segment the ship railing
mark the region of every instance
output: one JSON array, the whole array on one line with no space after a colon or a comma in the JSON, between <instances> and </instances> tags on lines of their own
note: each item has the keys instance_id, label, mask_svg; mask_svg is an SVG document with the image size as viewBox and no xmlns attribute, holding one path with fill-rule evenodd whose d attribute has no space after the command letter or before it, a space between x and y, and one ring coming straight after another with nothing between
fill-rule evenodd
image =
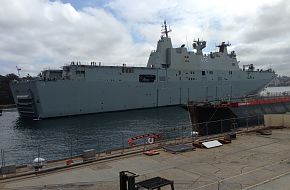
<instances>
[{"instance_id":1,"label":"ship railing","mask_svg":"<svg viewBox=\"0 0 290 190\"><path fill-rule=\"evenodd\" d=\"M105 66L112 66L110 67L117 66L121 67L128 64L125 63L117 62L108 62L92 61L73 61L69 63L65 63L64 66L64 67L75 66L94 66L98 67Z\"/></svg>"},{"instance_id":2,"label":"ship railing","mask_svg":"<svg viewBox=\"0 0 290 190\"><path fill-rule=\"evenodd\" d=\"M267 93L262 95L261 97L275 97L286 96L290 96L290 91L284 91L282 92L267 92Z\"/></svg>"},{"instance_id":3,"label":"ship railing","mask_svg":"<svg viewBox=\"0 0 290 190\"><path fill-rule=\"evenodd\" d=\"M252 95L240 97L232 97L234 98L229 97L217 99L204 101L192 101L188 102L188 105L199 104L208 104L217 105L225 103L246 103L254 101L265 100L273 100L273 102L278 102L284 99L287 100L290 98L290 91L284 91L286 92L273 93L266 95L268 96L256 95Z\"/></svg>"},{"instance_id":4,"label":"ship railing","mask_svg":"<svg viewBox=\"0 0 290 190\"><path fill-rule=\"evenodd\" d=\"M61 68L55 67L45 67L44 66L43 71L50 70L61 70L63 68L59 67Z\"/></svg>"},{"instance_id":5,"label":"ship railing","mask_svg":"<svg viewBox=\"0 0 290 190\"><path fill-rule=\"evenodd\" d=\"M245 97L243 102L245 102L245 103L254 101L259 102L259 101L262 102L267 100L271 100L272 104L273 103L283 102L283 100L290 100L290 91L284 91L286 92L273 93L269 94L266 96L255 96L246 98Z\"/></svg>"}]
</instances>

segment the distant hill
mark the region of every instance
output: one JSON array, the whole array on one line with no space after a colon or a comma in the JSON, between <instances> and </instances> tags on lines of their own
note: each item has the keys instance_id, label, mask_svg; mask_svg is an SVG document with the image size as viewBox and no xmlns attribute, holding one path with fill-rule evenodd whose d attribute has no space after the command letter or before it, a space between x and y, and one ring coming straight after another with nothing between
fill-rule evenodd
<instances>
[{"instance_id":1,"label":"distant hill","mask_svg":"<svg viewBox=\"0 0 290 190\"><path fill-rule=\"evenodd\" d=\"M9 85L10 81L17 80L19 80L19 77L17 75L13 74L9 74L5 76L0 75L0 105L14 104L13 96L12 95Z\"/></svg>"},{"instance_id":2,"label":"distant hill","mask_svg":"<svg viewBox=\"0 0 290 190\"><path fill-rule=\"evenodd\" d=\"M275 86L290 86L290 77L286 76L279 76L275 78L275 79L268 85L272 87Z\"/></svg>"}]
</instances>

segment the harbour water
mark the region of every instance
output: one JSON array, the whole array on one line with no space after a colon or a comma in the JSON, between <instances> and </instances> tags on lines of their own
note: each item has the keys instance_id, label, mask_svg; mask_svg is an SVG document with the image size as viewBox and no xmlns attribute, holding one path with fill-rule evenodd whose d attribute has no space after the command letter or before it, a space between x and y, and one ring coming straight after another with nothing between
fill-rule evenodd
<instances>
[{"instance_id":1,"label":"harbour water","mask_svg":"<svg viewBox=\"0 0 290 190\"><path fill-rule=\"evenodd\" d=\"M0 119L0 149L5 149L5 158L6 164L10 163L23 164L31 163L33 159L37 157L39 149L40 157L50 160L62 158L70 156L72 150L73 155L81 153L81 151L89 149L104 150L128 146L127 140L131 137L149 133L162 133L163 135L173 135L181 132L190 134L190 123L188 114L186 110L180 107L165 107L165 108L138 110L121 112L98 114L42 120L35 121L20 118L17 111L11 112L4 112ZM181 126L187 126L187 128L179 132L178 130L171 130Z\"/></svg>"},{"instance_id":2,"label":"harbour water","mask_svg":"<svg viewBox=\"0 0 290 190\"><path fill-rule=\"evenodd\" d=\"M180 107L165 107L165 108L138 110L122 112L109 113L59 118L35 121L31 120L26 120L19 117L17 111L8 112L4 111L2 116L0 116L0 149L4 149L5 153L5 160L6 164L30 164L32 160L38 156L39 151L41 156L49 160L69 157L72 151L73 155L79 154L84 150L92 148L100 151L127 146L127 139L135 136L150 133L158 133L163 135L163 137L170 136L170 137L179 136L182 132L185 135L190 135L191 128L190 121L187 111ZM283 92L290 92L290 87L268 87L261 94L275 94Z\"/></svg>"}]
</instances>

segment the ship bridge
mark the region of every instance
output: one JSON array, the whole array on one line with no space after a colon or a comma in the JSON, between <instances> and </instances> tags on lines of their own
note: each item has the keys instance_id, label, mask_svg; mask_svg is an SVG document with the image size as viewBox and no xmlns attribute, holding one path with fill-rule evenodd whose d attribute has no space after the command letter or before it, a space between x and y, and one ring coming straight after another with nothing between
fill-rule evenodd
<instances>
[{"instance_id":1,"label":"ship bridge","mask_svg":"<svg viewBox=\"0 0 290 190\"><path fill-rule=\"evenodd\" d=\"M215 52L211 52L208 54L204 54L203 50L206 46L206 41L198 39L193 41L192 48L193 46L194 51L188 51L184 44L179 47L173 49L171 39L168 35L171 31L166 24L166 21L164 21L164 25L162 27L162 34L160 40L158 41L156 50L152 51L148 60L147 67L152 68L168 68L178 70L225 70L229 71L236 70L240 70L236 56L235 52L233 51L229 53L227 48L231 44L223 42L219 45L218 44L219 51Z\"/></svg>"},{"instance_id":2,"label":"ship bridge","mask_svg":"<svg viewBox=\"0 0 290 190\"><path fill-rule=\"evenodd\" d=\"M172 31L170 28L169 30L166 24L166 21L164 21L164 25L162 27L162 32L161 30L162 36L161 34L161 39L158 41L156 50L153 50L150 55L147 65L147 67L152 68L167 68L171 65L169 65L169 61L167 55L168 49L172 49L172 45L171 38L168 37L168 33Z\"/></svg>"}]
</instances>

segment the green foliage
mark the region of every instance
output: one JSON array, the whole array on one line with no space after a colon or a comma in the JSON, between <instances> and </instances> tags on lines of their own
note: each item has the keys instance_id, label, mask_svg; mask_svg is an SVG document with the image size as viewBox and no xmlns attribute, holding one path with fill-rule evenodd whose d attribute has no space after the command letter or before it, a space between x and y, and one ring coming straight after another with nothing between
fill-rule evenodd
<instances>
[{"instance_id":1,"label":"green foliage","mask_svg":"<svg viewBox=\"0 0 290 190\"><path fill-rule=\"evenodd\" d=\"M5 76L1 76L0 74L0 105L13 104L14 104L14 102L10 87L9 85L11 81L15 80L19 80L19 77L17 75L13 74L8 74Z\"/></svg>"}]
</instances>

